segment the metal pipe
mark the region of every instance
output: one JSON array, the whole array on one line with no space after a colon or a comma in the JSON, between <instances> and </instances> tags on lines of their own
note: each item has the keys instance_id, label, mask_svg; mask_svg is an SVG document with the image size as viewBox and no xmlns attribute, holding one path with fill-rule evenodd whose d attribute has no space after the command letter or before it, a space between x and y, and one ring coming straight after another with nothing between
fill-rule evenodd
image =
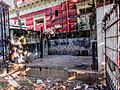
<instances>
[{"instance_id":1,"label":"metal pipe","mask_svg":"<svg viewBox=\"0 0 120 90\"><path fill-rule=\"evenodd\" d=\"M110 25L104 29L104 31L109 30L109 28L116 24L116 23L120 21L120 18L115 21Z\"/></svg>"},{"instance_id":2,"label":"metal pipe","mask_svg":"<svg viewBox=\"0 0 120 90\"><path fill-rule=\"evenodd\" d=\"M8 54L9 52L8 57L9 62L10 60L10 46L11 48L10 44L11 46L10 41L10 24L9 19L10 21L9 12L9 7L7 11L8 13L8 17L7 15L8 21L8 49L9 47L8 51L9 49Z\"/></svg>"},{"instance_id":3,"label":"metal pipe","mask_svg":"<svg viewBox=\"0 0 120 90\"><path fill-rule=\"evenodd\" d=\"M105 57L105 76L107 76L107 60L106 47L106 31L105 29L104 37L105 35L104 41L105 39L105 47L104 51L105 49L105 55L104 53ZM106 29L106 21L104 26L105 28Z\"/></svg>"},{"instance_id":4,"label":"metal pipe","mask_svg":"<svg viewBox=\"0 0 120 90\"><path fill-rule=\"evenodd\" d=\"M22 26L20 17L18 8L16 0L14 0L14 4L17 17L20 29L22 29Z\"/></svg>"},{"instance_id":5,"label":"metal pipe","mask_svg":"<svg viewBox=\"0 0 120 90\"><path fill-rule=\"evenodd\" d=\"M40 49L41 51L40 58L43 58L43 31L41 26L41 32L40 41L41 39L40 44Z\"/></svg>"},{"instance_id":6,"label":"metal pipe","mask_svg":"<svg viewBox=\"0 0 120 90\"><path fill-rule=\"evenodd\" d=\"M4 40L5 52L5 62L6 64L7 54L7 50L6 37L6 16L5 18L6 15L5 10L6 12L6 7L4 7L3 10L3 19L4 19L3 23L4 33L3 31L4 36Z\"/></svg>"},{"instance_id":7,"label":"metal pipe","mask_svg":"<svg viewBox=\"0 0 120 90\"><path fill-rule=\"evenodd\" d=\"M3 10L3 5L0 5L0 22L1 26L0 24L1 30L1 35L2 45L2 49L3 61L5 64L4 55L4 45L3 38L4 40L3 36L4 38L3 33L3 25L2 20L3 16L2 18L3 14L2 15Z\"/></svg>"},{"instance_id":8,"label":"metal pipe","mask_svg":"<svg viewBox=\"0 0 120 90\"><path fill-rule=\"evenodd\" d=\"M5 67L7 71L8 74L9 71L8 66L8 62L6 62L7 58L7 54L8 56L7 51L7 45L6 32L6 25L7 27L6 20L6 8L7 10L6 6L4 6L3 11L3 18L4 20L3 21L4 25L3 23L4 33L3 31L4 37L4 42L5 50L4 48L5 52L4 61Z\"/></svg>"},{"instance_id":9,"label":"metal pipe","mask_svg":"<svg viewBox=\"0 0 120 90\"><path fill-rule=\"evenodd\" d=\"M70 32L69 25L69 0L66 0L66 4L67 12L67 19L68 27L68 31L66 32Z\"/></svg>"},{"instance_id":10,"label":"metal pipe","mask_svg":"<svg viewBox=\"0 0 120 90\"><path fill-rule=\"evenodd\" d=\"M120 35L116 35L118 36L109 36L104 38L113 38L120 37Z\"/></svg>"}]
</instances>

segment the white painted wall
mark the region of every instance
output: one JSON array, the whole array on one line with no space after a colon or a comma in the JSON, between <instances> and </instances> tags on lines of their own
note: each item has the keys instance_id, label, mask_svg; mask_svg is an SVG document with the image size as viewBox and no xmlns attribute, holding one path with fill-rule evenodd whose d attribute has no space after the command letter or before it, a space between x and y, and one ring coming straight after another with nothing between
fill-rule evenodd
<instances>
[{"instance_id":1,"label":"white painted wall","mask_svg":"<svg viewBox=\"0 0 120 90\"><path fill-rule=\"evenodd\" d=\"M97 20L97 36L98 50L98 70L100 74L102 70L103 72L103 70L105 67L104 68L105 64L105 59L104 52L105 48L104 47L105 43L104 42L104 31L102 31L102 20L106 12L107 12L112 8L112 4L108 5L102 7L99 7L96 9L97 17L96 16Z\"/></svg>"}]
</instances>

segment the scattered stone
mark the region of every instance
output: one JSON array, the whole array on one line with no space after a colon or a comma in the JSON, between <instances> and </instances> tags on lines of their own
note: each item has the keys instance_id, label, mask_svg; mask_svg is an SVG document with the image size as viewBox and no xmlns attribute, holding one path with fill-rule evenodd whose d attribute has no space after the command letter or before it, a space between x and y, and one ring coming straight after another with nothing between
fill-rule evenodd
<instances>
[{"instance_id":1,"label":"scattered stone","mask_svg":"<svg viewBox=\"0 0 120 90\"><path fill-rule=\"evenodd\" d=\"M37 84L42 84L44 82L40 79L37 79Z\"/></svg>"},{"instance_id":2,"label":"scattered stone","mask_svg":"<svg viewBox=\"0 0 120 90\"><path fill-rule=\"evenodd\" d=\"M103 90L107 90L106 86L100 83L96 82L84 82L77 80L62 80L57 78L53 78L51 77L44 79L39 78L41 77L26 77L28 76L24 77L22 75L22 77L20 76L16 78L14 77L9 76L9 77L4 78L7 80L2 79L4 80L3 82L7 84L5 85L3 84L0 88L0 90L4 90L3 88L5 88L5 90Z\"/></svg>"}]
</instances>

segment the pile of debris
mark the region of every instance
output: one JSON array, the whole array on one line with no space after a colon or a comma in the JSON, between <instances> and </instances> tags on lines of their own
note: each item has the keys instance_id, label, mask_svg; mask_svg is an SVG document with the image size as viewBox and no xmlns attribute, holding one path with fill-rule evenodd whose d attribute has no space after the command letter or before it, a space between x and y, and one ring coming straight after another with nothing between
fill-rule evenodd
<instances>
[{"instance_id":1,"label":"pile of debris","mask_svg":"<svg viewBox=\"0 0 120 90\"><path fill-rule=\"evenodd\" d=\"M56 78L51 77L45 78L44 79L39 77L24 76L26 75L26 71L30 69L29 68L24 70L24 65L21 65L20 63L19 67L16 63L16 65L12 65L12 69L10 69L10 73L9 74L5 74L7 73L5 72L1 74L0 75L0 90L107 90L105 86L104 85L97 82L83 82L79 80L63 80Z\"/></svg>"},{"instance_id":2,"label":"pile of debris","mask_svg":"<svg viewBox=\"0 0 120 90\"><path fill-rule=\"evenodd\" d=\"M82 82L78 80L71 81L65 80L67 81L60 80L62 79L52 78L43 79L31 77L27 78L29 77L20 77L22 78L18 77L13 79L13 78L9 76L8 78L7 76L3 82L0 82L0 90L107 90L107 89L103 84L99 83L98 83Z\"/></svg>"},{"instance_id":3,"label":"pile of debris","mask_svg":"<svg viewBox=\"0 0 120 90\"><path fill-rule=\"evenodd\" d=\"M99 83L95 82L97 83L83 82L78 80L68 81L69 80L63 81L59 79L47 78L49 79L45 80L44 84L46 85L46 89L44 90L97 90L95 89L102 90L106 90L106 88L103 84Z\"/></svg>"}]
</instances>

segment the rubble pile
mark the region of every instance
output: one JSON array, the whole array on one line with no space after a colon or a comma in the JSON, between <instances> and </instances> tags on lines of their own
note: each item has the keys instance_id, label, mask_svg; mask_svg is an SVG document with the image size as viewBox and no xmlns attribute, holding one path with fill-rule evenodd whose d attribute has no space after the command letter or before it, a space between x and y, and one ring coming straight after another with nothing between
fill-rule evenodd
<instances>
[{"instance_id":1,"label":"rubble pile","mask_svg":"<svg viewBox=\"0 0 120 90\"><path fill-rule=\"evenodd\" d=\"M14 78L12 79L11 77L7 77L7 79L0 83L0 90L107 90L107 88L102 84L96 82L94 83L86 82L82 82L78 80L74 80L72 81L64 80L66 81L56 78L50 78L44 79L32 77L20 77Z\"/></svg>"},{"instance_id":2,"label":"rubble pile","mask_svg":"<svg viewBox=\"0 0 120 90\"><path fill-rule=\"evenodd\" d=\"M102 84L96 82L94 83L86 82L78 81L80 80L68 81L69 80L64 81L60 79L54 78L49 78L45 79L35 78L31 77L33 78L24 77L26 78L17 78L13 80L12 79L6 80L2 82L0 82L0 90L107 90L107 88Z\"/></svg>"},{"instance_id":3,"label":"rubble pile","mask_svg":"<svg viewBox=\"0 0 120 90\"><path fill-rule=\"evenodd\" d=\"M53 79L55 80L51 79L47 79L45 82L46 88L46 90L106 90L107 88L102 84L97 82L93 83L87 82L83 82L78 80L68 81L69 80L63 81L59 79Z\"/></svg>"}]
</instances>

